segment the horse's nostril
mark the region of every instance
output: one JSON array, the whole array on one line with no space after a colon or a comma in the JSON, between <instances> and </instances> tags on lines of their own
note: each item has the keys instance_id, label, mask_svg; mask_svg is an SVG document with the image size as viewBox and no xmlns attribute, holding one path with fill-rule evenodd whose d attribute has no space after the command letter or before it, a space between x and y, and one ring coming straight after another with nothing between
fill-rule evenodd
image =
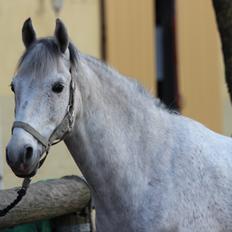
<instances>
[{"instance_id":1,"label":"horse's nostril","mask_svg":"<svg viewBox=\"0 0 232 232\"><path fill-rule=\"evenodd\" d=\"M33 155L33 148L31 146L27 146L25 149L25 161L27 161L31 159Z\"/></svg>"}]
</instances>

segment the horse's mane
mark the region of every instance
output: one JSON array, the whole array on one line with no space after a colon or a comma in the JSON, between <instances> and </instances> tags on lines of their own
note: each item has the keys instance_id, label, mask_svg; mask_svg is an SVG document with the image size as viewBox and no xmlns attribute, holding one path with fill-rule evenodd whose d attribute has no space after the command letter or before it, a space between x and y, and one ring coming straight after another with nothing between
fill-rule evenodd
<instances>
[{"instance_id":1,"label":"horse's mane","mask_svg":"<svg viewBox=\"0 0 232 232\"><path fill-rule=\"evenodd\" d=\"M151 100L155 105L156 106L162 109L169 111L167 107L157 98L154 98L141 84L136 80L123 75L122 75L112 67L101 60L92 56L84 54L81 54L81 58L82 56L87 62L90 67L98 73L98 74L103 72L104 76L108 76L106 77L111 78L115 81L118 79L122 79L122 78L127 80L127 84L131 86L129 87L133 89L137 92L141 94L146 98ZM170 110L171 113L177 113L171 110Z\"/></svg>"},{"instance_id":2,"label":"horse's mane","mask_svg":"<svg viewBox=\"0 0 232 232\"><path fill-rule=\"evenodd\" d=\"M103 75L110 79L114 81L118 80L120 81L124 80L124 81L129 88L142 95L147 99L153 102L153 104L161 109L167 109L166 107L159 99L155 98L146 90L142 86L139 82L135 80L122 75L113 68L102 61L96 58L79 52L72 42L70 42L69 45L70 60L71 64L71 69L77 70L79 63L79 59L84 59L94 72L95 71L98 75ZM27 69L31 72L38 73L45 72L51 67L58 62L58 59L62 54L54 38L52 37L47 37L39 39L28 48L24 52L20 58L17 66L17 70L26 63Z\"/></svg>"}]
</instances>

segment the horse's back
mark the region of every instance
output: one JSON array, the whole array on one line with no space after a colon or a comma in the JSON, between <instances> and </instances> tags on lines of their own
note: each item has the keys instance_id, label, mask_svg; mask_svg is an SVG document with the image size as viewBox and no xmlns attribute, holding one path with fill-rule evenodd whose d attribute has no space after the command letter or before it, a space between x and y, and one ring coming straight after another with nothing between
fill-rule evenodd
<instances>
[{"instance_id":1,"label":"horse's back","mask_svg":"<svg viewBox=\"0 0 232 232\"><path fill-rule=\"evenodd\" d=\"M231 231L232 225L232 139L218 134L208 129L199 123L187 118L180 116L179 127L180 133L176 135L176 143L174 151L170 159L168 180L169 184L168 190L164 193L166 201L163 202L163 208L165 208L165 215L162 220L170 222L170 229L174 225L179 229L176 231L195 231L199 232L204 231Z\"/></svg>"}]
</instances>

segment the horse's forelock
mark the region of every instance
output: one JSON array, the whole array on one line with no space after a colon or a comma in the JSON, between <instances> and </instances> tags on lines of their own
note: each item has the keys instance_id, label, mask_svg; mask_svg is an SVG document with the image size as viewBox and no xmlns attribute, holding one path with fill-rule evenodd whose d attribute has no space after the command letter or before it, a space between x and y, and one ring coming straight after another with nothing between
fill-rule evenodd
<instances>
[{"instance_id":1,"label":"horse's forelock","mask_svg":"<svg viewBox=\"0 0 232 232\"><path fill-rule=\"evenodd\" d=\"M54 66L58 64L58 60L62 55L60 51L54 38L44 38L46 39L42 39L38 40L27 49L25 51L20 58L17 66L17 70L21 69L25 72L32 72L36 74L43 72L43 73L50 69ZM74 45L70 42L69 44L70 60L71 66L72 68L76 68L78 61L78 52Z\"/></svg>"}]
</instances>

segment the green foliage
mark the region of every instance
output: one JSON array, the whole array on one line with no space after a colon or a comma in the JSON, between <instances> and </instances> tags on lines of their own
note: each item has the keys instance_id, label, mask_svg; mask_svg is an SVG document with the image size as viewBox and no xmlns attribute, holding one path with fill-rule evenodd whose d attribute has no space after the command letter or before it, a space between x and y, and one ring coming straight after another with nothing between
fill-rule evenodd
<instances>
[{"instance_id":1,"label":"green foliage","mask_svg":"<svg viewBox=\"0 0 232 232\"><path fill-rule=\"evenodd\" d=\"M32 224L25 224L16 226L8 229L0 230L0 232L51 232L51 226L49 221L39 221Z\"/></svg>"}]
</instances>

